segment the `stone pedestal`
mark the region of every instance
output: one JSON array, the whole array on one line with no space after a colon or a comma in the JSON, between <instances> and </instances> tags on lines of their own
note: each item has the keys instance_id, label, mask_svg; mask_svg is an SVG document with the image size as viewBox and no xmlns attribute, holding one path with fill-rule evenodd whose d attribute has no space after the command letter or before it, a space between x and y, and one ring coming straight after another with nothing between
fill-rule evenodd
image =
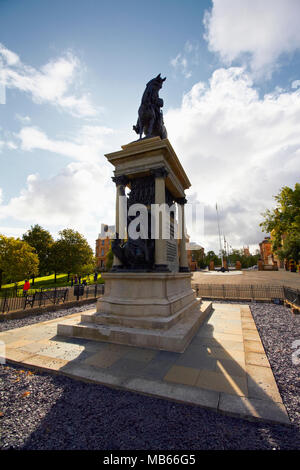
<instances>
[{"instance_id":1,"label":"stone pedestal","mask_svg":"<svg viewBox=\"0 0 300 470\"><path fill-rule=\"evenodd\" d=\"M191 273L107 273L102 275L105 280L105 295L97 301L97 312L89 315L83 314L81 323L74 325L58 325L58 335L70 336L146 348L178 352L183 352L201 324L211 310L211 305L206 305L205 309L201 309L201 300L195 298L195 294L191 287Z\"/></svg>"},{"instance_id":2,"label":"stone pedestal","mask_svg":"<svg viewBox=\"0 0 300 470\"><path fill-rule=\"evenodd\" d=\"M159 327L160 319L164 319L161 325L165 324L165 319L176 315L180 312L182 314L199 304L195 299L195 294L191 287L191 273L129 273L107 273L102 276L105 281L105 295L97 301L97 313L107 315L118 317L121 322L125 324L122 320L127 318L146 319L145 325L148 323L147 318L157 317L157 324Z\"/></svg>"},{"instance_id":3,"label":"stone pedestal","mask_svg":"<svg viewBox=\"0 0 300 470\"><path fill-rule=\"evenodd\" d=\"M120 213L118 203L119 197L125 194L125 185L130 189L126 205L130 207L137 203L143 204L147 211L151 210L151 221L153 217L152 206L177 207L179 216L180 249L178 254L178 244L174 234L174 219L170 237L166 239L164 235L165 221L161 215L155 219L154 227L156 231L152 261L148 255L147 262L133 263L137 258L131 256L135 248L133 239L128 235L127 245L119 239L117 247L113 247L115 255L113 270L103 275L105 282L105 295L98 300L96 314L82 315L82 322L75 325L58 325L58 334L128 345L172 351L183 352L209 311L210 307L201 310L201 301L197 299L191 287L191 275L189 271L186 247L184 206L186 202L184 190L190 187L190 183L168 139L162 140L158 137L139 141L123 146L121 151L105 155L115 168L113 180L116 185L116 233L120 228ZM139 256L144 246L142 241L139 246Z\"/></svg>"}]
</instances>

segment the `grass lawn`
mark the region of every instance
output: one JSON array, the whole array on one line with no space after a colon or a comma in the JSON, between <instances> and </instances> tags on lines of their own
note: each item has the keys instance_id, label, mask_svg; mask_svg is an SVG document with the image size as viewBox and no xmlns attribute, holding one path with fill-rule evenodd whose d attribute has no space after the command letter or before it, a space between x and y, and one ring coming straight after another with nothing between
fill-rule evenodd
<instances>
[{"instance_id":1,"label":"grass lawn","mask_svg":"<svg viewBox=\"0 0 300 470\"><path fill-rule=\"evenodd\" d=\"M34 293L34 291L43 288L53 288L58 287L71 286L71 276L69 283L67 280L69 275L65 274L57 274L56 279L56 284L54 281L54 274L47 276L39 277L35 278L33 286L32 279L29 280L31 287L28 293ZM89 276L82 276L81 281L85 279L87 280L87 284L94 284L94 275L92 274ZM15 290L15 283L10 284L2 285L0 292L9 289ZM22 290L25 280L18 282L18 290ZM98 274L97 284L100 284L104 282L100 274Z\"/></svg>"}]
</instances>

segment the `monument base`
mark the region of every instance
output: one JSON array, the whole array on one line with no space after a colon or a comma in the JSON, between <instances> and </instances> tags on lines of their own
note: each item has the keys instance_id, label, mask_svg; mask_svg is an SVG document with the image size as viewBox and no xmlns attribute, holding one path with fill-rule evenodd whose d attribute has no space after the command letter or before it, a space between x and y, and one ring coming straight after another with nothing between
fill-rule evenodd
<instances>
[{"instance_id":1,"label":"monument base","mask_svg":"<svg viewBox=\"0 0 300 470\"><path fill-rule=\"evenodd\" d=\"M97 313L82 315L80 323L72 325L58 324L58 335L70 336L127 345L177 352L183 352L211 309L211 303L207 302L203 304L196 298L191 286L191 273L131 273L111 272L102 275L105 280L105 295L97 301Z\"/></svg>"}]
</instances>

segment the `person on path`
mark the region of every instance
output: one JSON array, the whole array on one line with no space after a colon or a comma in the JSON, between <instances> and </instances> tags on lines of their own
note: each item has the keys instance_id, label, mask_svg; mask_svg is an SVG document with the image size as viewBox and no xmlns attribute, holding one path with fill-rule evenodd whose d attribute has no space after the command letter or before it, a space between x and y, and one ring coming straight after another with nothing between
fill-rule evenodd
<instances>
[{"instance_id":1,"label":"person on path","mask_svg":"<svg viewBox=\"0 0 300 470\"><path fill-rule=\"evenodd\" d=\"M28 291L30 288L30 284L28 280L26 278L23 288L23 294L24 296L27 295Z\"/></svg>"}]
</instances>

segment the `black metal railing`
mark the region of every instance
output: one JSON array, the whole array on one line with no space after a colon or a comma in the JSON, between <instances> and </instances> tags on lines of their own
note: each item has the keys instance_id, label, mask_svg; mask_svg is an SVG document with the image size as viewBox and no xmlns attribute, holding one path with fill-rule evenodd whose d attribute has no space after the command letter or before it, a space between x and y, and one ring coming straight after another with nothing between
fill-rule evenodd
<instances>
[{"instance_id":1,"label":"black metal railing","mask_svg":"<svg viewBox=\"0 0 300 470\"><path fill-rule=\"evenodd\" d=\"M86 299L97 298L104 294L104 284L94 284L92 285L75 285L72 287L61 287L61 288L30 290L27 294L23 294L22 290L17 291L13 290L2 291L0 299L0 314L13 311L25 310L26 308L43 307L49 305L56 305L56 304L72 302Z\"/></svg>"},{"instance_id":2,"label":"black metal railing","mask_svg":"<svg viewBox=\"0 0 300 470\"><path fill-rule=\"evenodd\" d=\"M271 301L275 299L284 300L284 290L283 286L277 285L257 285L253 284L249 285L238 284L240 285L232 284L194 284L193 286L196 291L198 297L209 299L222 300L239 300L250 301L254 300L261 301Z\"/></svg>"},{"instance_id":3,"label":"black metal railing","mask_svg":"<svg viewBox=\"0 0 300 470\"><path fill-rule=\"evenodd\" d=\"M288 287L284 287L283 289L284 291L284 295L285 299L288 303L293 305L295 307L299 307L300 309L300 290Z\"/></svg>"}]
</instances>

